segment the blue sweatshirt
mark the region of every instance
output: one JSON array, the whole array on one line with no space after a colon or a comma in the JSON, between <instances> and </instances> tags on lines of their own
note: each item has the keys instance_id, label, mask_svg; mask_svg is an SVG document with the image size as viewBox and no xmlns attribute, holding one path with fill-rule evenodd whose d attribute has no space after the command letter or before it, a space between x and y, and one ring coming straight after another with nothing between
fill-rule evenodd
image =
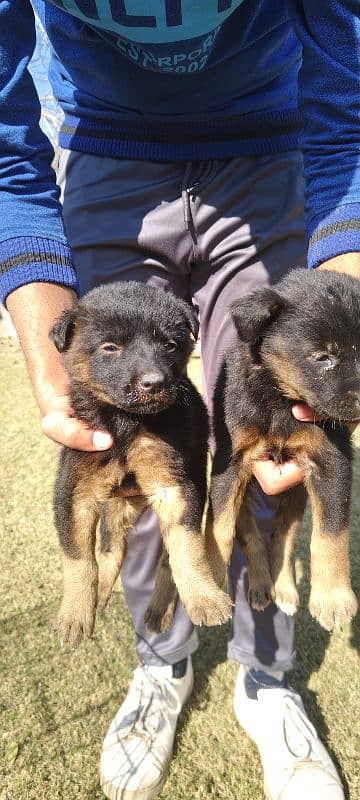
<instances>
[{"instance_id":1,"label":"blue sweatshirt","mask_svg":"<svg viewBox=\"0 0 360 800\"><path fill-rule=\"evenodd\" d=\"M86 0L32 0L48 33L52 49L50 76L54 91L66 115L59 137L61 146L84 152L125 158L175 161L265 154L291 150L300 145L304 153L310 267L341 253L359 250L360 230L360 0L328 0L320 4L311 0ZM63 226L55 178L50 165L54 152L39 126L39 102L27 67L36 42L31 0L0 0L0 265L2 297L26 282L48 281L76 287L76 277Z\"/></svg>"}]
</instances>

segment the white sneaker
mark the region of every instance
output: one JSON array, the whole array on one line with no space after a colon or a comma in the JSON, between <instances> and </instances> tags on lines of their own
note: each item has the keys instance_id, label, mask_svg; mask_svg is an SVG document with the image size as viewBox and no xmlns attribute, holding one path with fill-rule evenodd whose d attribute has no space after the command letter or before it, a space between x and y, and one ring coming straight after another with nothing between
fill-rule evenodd
<instances>
[{"instance_id":1,"label":"white sneaker","mask_svg":"<svg viewBox=\"0 0 360 800\"><path fill-rule=\"evenodd\" d=\"M100 772L101 786L106 796L112 800L151 800L160 792L165 782L171 758L178 716L184 704L190 696L193 686L193 672L191 658L188 657L184 677L174 677L173 666L139 666L134 672L134 676L127 695L111 724L104 740L100 764Z\"/></svg>"},{"instance_id":2,"label":"white sneaker","mask_svg":"<svg viewBox=\"0 0 360 800\"><path fill-rule=\"evenodd\" d=\"M263 682L258 672L248 673L240 666L234 694L234 710L239 723L258 747L264 771L264 788L266 800L344 800L344 795L339 776L330 757L307 716L300 696L292 688L285 688L280 684L273 686L266 685L268 675L263 675Z\"/></svg>"}]
</instances>

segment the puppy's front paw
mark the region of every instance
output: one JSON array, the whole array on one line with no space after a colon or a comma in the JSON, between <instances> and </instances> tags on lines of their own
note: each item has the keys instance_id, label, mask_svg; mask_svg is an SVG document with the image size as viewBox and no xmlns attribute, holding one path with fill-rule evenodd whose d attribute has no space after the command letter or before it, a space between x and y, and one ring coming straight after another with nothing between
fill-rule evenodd
<instances>
[{"instance_id":1,"label":"puppy's front paw","mask_svg":"<svg viewBox=\"0 0 360 800\"><path fill-rule=\"evenodd\" d=\"M68 643L71 647L75 648L81 643L82 639L91 637L94 628L96 611L96 604L95 599L87 603L83 602L69 603L68 599L64 600L59 611L56 623L56 628L61 645Z\"/></svg>"},{"instance_id":2,"label":"puppy's front paw","mask_svg":"<svg viewBox=\"0 0 360 800\"><path fill-rule=\"evenodd\" d=\"M144 620L147 627L150 631L159 634L165 632L170 628L173 621L175 602L169 605L165 612L161 612L156 609L153 609L150 604L145 614Z\"/></svg>"},{"instance_id":3,"label":"puppy's front paw","mask_svg":"<svg viewBox=\"0 0 360 800\"><path fill-rule=\"evenodd\" d=\"M358 605L356 597L353 591L349 588L345 586L333 588L328 592L316 587L312 587L310 596L309 605L310 614L314 617L325 630L330 631L334 629L342 629L356 614Z\"/></svg>"},{"instance_id":4,"label":"puppy's front paw","mask_svg":"<svg viewBox=\"0 0 360 800\"><path fill-rule=\"evenodd\" d=\"M207 592L195 594L186 604L186 608L192 622L196 625L202 625L213 626L222 624L228 621L232 615L233 604L229 596L217 587L210 592Z\"/></svg>"},{"instance_id":5,"label":"puppy's front paw","mask_svg":"<svg viewBox=\"0 0 360 800\"><path fill-rule=\"evenodd\" d=\"M63 598L55 626L61 645L67 643L72 647L77 647L83 639L91 637L94 628L96 611L97 591L97 564L80 561L67 561L64 571L64 589Z\"/></svg>"},{"instance_id":6,"label":"puppy's front paw","mask_svg":"<svg viewBox=\"0 0 360 800\"><path fill-rule=\"evenodd\" d=\"M276 582L272 592L272 597L273 601L286 615L291 616L295 615L298 609L299 603L299 596L296 587L293 583Z\"/></svg>"},{"instance_id":7,"label":"puppy's front paw","mask_svg":"<svg viewBox=\"0 0 360 800\"><path fill-rule=\"evenodd\" d=\"M248 592L248 601L253 609L259 611L263 611L272 601L272 583L270 582L268 583L250 584Z\"/></svg>"}]
</instances>

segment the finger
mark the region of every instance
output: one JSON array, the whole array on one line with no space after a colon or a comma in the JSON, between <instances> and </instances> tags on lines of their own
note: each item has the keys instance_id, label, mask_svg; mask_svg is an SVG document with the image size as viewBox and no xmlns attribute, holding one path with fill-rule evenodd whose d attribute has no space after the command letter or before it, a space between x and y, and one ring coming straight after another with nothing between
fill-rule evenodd
<instances>
[{"instance_id":1,"label":"finger","mask_svg":"<svg viewBox=\"0 0 360 800\"><path fill-rule=\"evenodd\" d=\"M297 403L292 406L292 411L293 415L298 421L307 422L312 422L323 419L322 417L315 414L314 410L309 406L305 403Z\"/></svg>"},{"instance_id":2,"label":"finger","mask_svg":"<svg viewBox=\"0 0 360 800\"><path fill-rule=\"evenodd\" d=\"M270 460L256 461L253 466L253 473L264 492L270 496L279 494L303 482L304 478L304 473L295 462L291 461L285 462L279 466Z\"/></svg>"},{"instance_id":3,"label":"finger","mask_svg":"<svg viewBox=\"0 0 360 800\"><path fill-rule=\"evenodd\" d=\"M62 411L51 411L43 418L42 425L42 429L45 434L56 442L71 448L86 451L100 451L109 449L112 445L112 438L110 434L104 431L94 430L90 429L83 423L75 418L68 417Z\"/></svg>"}]
</instances>

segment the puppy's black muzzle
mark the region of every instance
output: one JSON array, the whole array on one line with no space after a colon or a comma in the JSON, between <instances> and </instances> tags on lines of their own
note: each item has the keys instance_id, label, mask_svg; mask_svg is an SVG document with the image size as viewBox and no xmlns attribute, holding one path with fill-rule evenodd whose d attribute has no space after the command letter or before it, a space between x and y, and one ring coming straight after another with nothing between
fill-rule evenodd
<instances>
[{"instance_id":1,"label":"puppy's black muzzle","mask_svg":"<svg viewBox=\"0 0 360 800\"><path fill-rule=\"evenodd\" d=\"M165 377L164 373L160 370L153 370L145 373L139 377L135 383L135 387L142 393L144 392L148 394L155 394L163 390L165 385Z\"/></svg>"}]
</instances>

